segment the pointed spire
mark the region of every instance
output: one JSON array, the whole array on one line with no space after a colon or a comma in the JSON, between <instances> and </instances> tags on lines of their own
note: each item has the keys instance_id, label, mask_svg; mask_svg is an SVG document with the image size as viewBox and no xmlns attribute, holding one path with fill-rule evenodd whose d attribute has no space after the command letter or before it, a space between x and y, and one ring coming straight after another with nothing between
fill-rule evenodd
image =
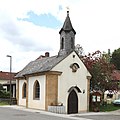
<instances>
[{"instance_id":1,"label":"pointed spire","mask_svg":"<svg viewBox=\"0 0 120 120\"><path fill-rule=\"evenodd\" d=\"M64 22L63 26L59 32L60 36L60 49L58 55L60 56L63 55L61 56L67 55L72 51L75 49L75 35L76 33L72 26L72 25L69 15L69 10L67 10L67 16Z\"/></svg>"},{"instance_id":2,"label":"pointed spire","mask_svg":"<svg viewBox=\"0 0 120 120\"><path fill-rule=\"evenodd\" d=\"M62 31L68 32L73 31L75 35L76 33L77 32L73 29L71 21L69 15L69 10L67 10L67 16L63 25L63 26L59 32L61 34Z\"/></svg>"}]
</instances>

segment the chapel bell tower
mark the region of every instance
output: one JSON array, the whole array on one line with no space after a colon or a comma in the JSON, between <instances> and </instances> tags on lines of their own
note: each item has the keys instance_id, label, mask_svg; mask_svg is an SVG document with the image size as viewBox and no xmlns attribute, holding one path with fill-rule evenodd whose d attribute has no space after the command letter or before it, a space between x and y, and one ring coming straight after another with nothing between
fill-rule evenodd
<instances>
[{"instance_id":1,"label":"chapel bell tower","mask_svg":"<svg viewBox=\"0 0 120 120\"><path fill-rule=\"evenodd\" d=\"M67 16L64 22L63 26L59 32L60 36L60 49L58 55L60 56L69 54L69 53L75 49L75 36L76 32L72 26L72 25L69 15L69 11L67 11Z\"/></svg>"}]
</instances>

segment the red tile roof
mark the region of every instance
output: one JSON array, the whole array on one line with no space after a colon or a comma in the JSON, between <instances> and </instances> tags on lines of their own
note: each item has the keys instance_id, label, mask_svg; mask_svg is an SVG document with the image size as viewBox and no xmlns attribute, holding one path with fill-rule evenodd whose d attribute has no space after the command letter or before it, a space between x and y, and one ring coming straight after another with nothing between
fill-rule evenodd
<instances>
[{"instance_id":1,"label":"red tile roof","mask_svg":"<svg viewBox=\"0 0 120 120\"><path fill-rule=\"evenodd\" d=\"M0 80L10 80L10 72L4 72L0 71ZM11 79L14 80L15 78L14 77L16 73L11 73Z\"/></svg>"},{"instance_id":2,"label":"red tile roof","mask_svg":"<svg viewBox=\"0 0 120 120\"><path fill-rule=\"evenodd\" d=\"M114 70L112 74L112 78L113 80L117 80L120 81L120 70Z\"/></svg>"}]
</instances>

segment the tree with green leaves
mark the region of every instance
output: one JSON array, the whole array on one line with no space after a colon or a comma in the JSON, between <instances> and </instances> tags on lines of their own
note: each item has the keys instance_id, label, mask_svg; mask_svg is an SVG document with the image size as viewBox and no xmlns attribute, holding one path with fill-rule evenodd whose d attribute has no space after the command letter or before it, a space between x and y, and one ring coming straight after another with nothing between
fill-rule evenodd
<instances>
[{"instance_id":1,"label":"tree with green leaves","mask_svg":"<svg viewBox=\"0 0 120 120\"><path fill-rule=\"evenodd\" d=\"M10 94L10 93L5 91L5 89L4 89L2 84L0 84L0 98L9 98Z\"/></svg>"},{"instance_id":2,"label":"tree with green leaves","mask_svg":"<svg viewBox=\"0 0 120 120\"><path fill-rule=\"evenodd\" d=\"M4 90L3 86L4 85L0 84L0 91L3 90Z\"/></svg>"},{"instance_id":3,"label":"tree with green leaves","mask_svg":"<svg viewBox=\"0 0 120 120\"><path fill-rule=\"evenodd\" d=\"M113 63L115 65L116 69L120 70L120 48L119 48L115 50L114 51L112 54L111 63Z\"/></svg>"},{"instance_id":4,"label":"tree with green leaves","mask_svg":"<svg viewBox=\"0 0 120 120\"><path fill-rule=\"evenodd\" d=\"M82 59L84 63L88 69L92 76L91 81L91 85L90 83L91 90L99 90L103 92L104 94L105 90L114 90L118 88L117 84L112 82L111 79L112 81L111 76L111 74L114 68L114 65L109 62L107 58L106 58L104 54L103 54L99 51L97 51L91 54L89 53L86 57L85 55Z\"/></svg>"}]
</instances>

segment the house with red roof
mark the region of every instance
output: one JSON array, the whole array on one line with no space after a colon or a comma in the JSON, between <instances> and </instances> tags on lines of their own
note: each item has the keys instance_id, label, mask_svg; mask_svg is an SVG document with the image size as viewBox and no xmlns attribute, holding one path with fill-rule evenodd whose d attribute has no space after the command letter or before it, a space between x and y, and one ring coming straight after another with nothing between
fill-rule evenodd
<instances>
[{"instance_id":1,"label":"house with red roof","mask_svg":"<svg viewBox=\"0 0 120 120\"><path fill-rule=\"evenodd\" d=\"M111 73L112 82L117 82L115 83L119 84L119 86L118 90L114 90L114 91L107 90L104 95L104 99L108 102L106 103L110 103L114 100L120 98L120 70L113 70L112 75Z\"/></svg>"},{"instance_id":2,"label":"house with red roof","mask_svg":"<svg viewBox=\"0 0 120 120\"><path fill-rule=\"evenodd\" d=\"M0 84L2 84L4 89L7 91L10 91L10 78L11 80L11 89L12 97L15 98L16 96L16 81L14 77L16 74L17 73L11 73L10 75L10 72L6 72L0 71Z\"/></svg>"}]
</instances>

